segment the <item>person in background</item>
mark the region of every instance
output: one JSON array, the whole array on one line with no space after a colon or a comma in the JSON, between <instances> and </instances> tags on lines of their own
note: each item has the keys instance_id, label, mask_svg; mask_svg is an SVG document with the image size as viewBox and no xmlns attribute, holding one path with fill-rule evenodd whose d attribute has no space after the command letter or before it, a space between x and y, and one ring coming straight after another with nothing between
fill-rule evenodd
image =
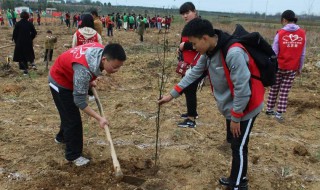
<instances>
[{"instance_id":1,"label":"person in background","mask_svg":"<svg viewBox=\"0 0 320 190\"><path fill-rule=\"evenodd\" d=\"M77 30L73 36L72 44L72 48L73 47L89 43L97 42L101 44L102 44L102 39L101 37L94 28L94 23L92 15L88 14L83 14L82 16L82 20L78 30Z\"/></svg>"},{"instance_id":2,"label":"person in background","mask_svg":"<svg viewBox=\"0 0 320 190\"><path fill-rule=\"evenodd\" d=\"M127 13L124 13L123 18L123 27L125 30L126 32L128 29L128 23L129 17L125 14Z\"/></svg>"},{"instance_id":3,"label":"person in background","mask_svg":"<svg viewBox=\"0 0 320 190\"><path fill-rule=\"evenodd\" d=\"M172 17L169 15L167 19L167 30L170 30L171 25L172 21Z\"/></svg>"},{"instance_id":4,"label":"person in background","mask_svg":"<svg viewBox=\"0 0 320 190\"><path fill-rule=\"evenodd\" d=\"M67 161L71 162L77 166L83 166L88 164L90 160L82 155L83 151L83 132L81 116L79 109L93 118L96 119L99 124L100 128L104 128L109 124L107 118L101 116L90 107L86 101L89 89L96 86L95 79L102 74L102 70L110 74L117 72L121 67L126 59L126 55L124 50L120 44L110 44L104 47L104 46L98 43L90 43L72 48L61 54L55 61L55 62L51 68L48 79L51 93L55 104L60 116L60 128L54 140L57 144L65 144L65 157Z\"/></svg>"},{"instance_id":5,"label":"person in background","mask_svg":"<svg viewBox=\"0 0 320 190\"><path fill-rule=\"evenodd\" d=\"M12 18L12 14L10 9L8 9L6 13L6 16L8 20L9 27L12 27L13 25Z\"/></svg>"},{"instance_id":6,"label":"person in background","mask_svg":"<svg viewBox=\"0 0 320 190\"><path fill-rule=\"evenodd\" d=\"M135 22L134 15L130 15L129 13L129 27L132 32L134 30L134 26Z\"/></svg>"},{"instance_id":7,"label":"person in background","mask_svg":"<svg viewBox=\"0 0 320 190\"><path fill-rule=\"evenodd\" d=\"M12 21L14 27L16 25L17 13L13 8L12 13Z\"/></svg>"},{"instance_id":8,"label":"person in background","mask_svg":"<svg viewBox=\"0 0 320 190\"><path fill-rule=\"evenodd\" d=\"M113 31L114 23L111 18L111 15L108 15L105 21L107 26L107 36L113 36Z\"/></svg>"},{"instance_id":9,"label":"person in background","mask_svg":"<svg viewBox=\"0 0 320 190\"><path fill-rule=\"evenodd\" d=\"M70 11L66 12L65 17L66 26L69 28L70 28L70 20L71 16L69 12Z\"/></svg>"},{"instance_id":10,"label":"person in background","mask_svg":"<svg viewBox=\"0 0 320 190\"><path fill-rule=\"evenodd\" d=\"M80 23L81 19L81 14L79 13L77 17L77 26L79 29L79 26L81 22Z\"/></svg>"},{"instance_id":11,"label":"person in background","mask_svg":"<svg viewBox=\"0 0 320 190\"><path fill-rule=\"evenodd\" d=\"M33 46L33 39L36 37L37 33L33 24L32 24L28 21L29 15L27 12L23 11L20 15L21 21L17 22L15 27L13 31L13 35L12 40L14 41L15 45L13 61L18 62L19 62L19 70L23 70L23 74L26 75L28 74L28 62L30 62L34 65L31 66L35 69L36 67L34 63L35 56Z\"/></svg>"},{"instance_id":12,"label":"person in background","mask_svg":"<svg viewBox=\"0 0 320 190\"><path fill-rule=\"evenodd\" d=\"M103 15L100 20L101 20L101 21L104 29L106 26L106 17Z\"/></svg>"},{"instance_id":13,"label":"person in background","mask_svg":"<svg viewBox=\"0 0 320 190\"><path fill-rule=\"evenodd\" d=\"M94 23L94 28L98 33L101 37L102 34L102 28L103 30L102 22L101 22L97 12L96 10L92 10L91 13L92 17L93 15Z\"/></svg>"},{"instance_id":14,"label":"person in background","mask_svg":"<svg viewBox=\"0 0 320 190\"><path fill-rule=\"evenodd\" d=\"M41 24L41 19L40 10L37 15L37 22L40 27Z\"/></svg>"},{"instance_id":15,"label":"person in background","mask_svg":"<svg viewBox=\"0 0 320 190\"><path fill-rule=\"evenodd\" d=\"M63 25L64 21L64 18L62 12L60 16L60 22L61 20L60 25Z\"/></svg>"},{"instance_id":16,"label":"person in background","mask_svg":"<svg viewBox=\"0 0 320 190\"><path fill-rule=\"evenodd\" d=\"M4 25L4 19L2 15L2 13L0 13L0 22L1 26Z\"/></svg>"},{"instance_id":17,"label":"person in background","mask_svg":"<svg viewBox=\"0 0 320 190\"><path fill-rule=\"evenodd\" d=\"M29 17L28 21L33 24L34 20L33 13L30 13L30 17Z\"/></svg>"},{"instance_id":18,"label":"person in background","mask_svg":"<svg viewBox=\"0 0 320 190\"><path fill-rule=\"evenodd\" d=\"M289 92L291 88L296 75L300 75L303 67L306 50L306 32L302 29L296 24L298 20L295 16L295 13L291 10L287 10L282 13L281 18L281 23L284 27L278 31L274 39L273 45L273 49L277 56L278 60L278 65L279 69L276 76L276 83L270 88L268 97L266 115L274 115L277 121L282 122L284 121L283 113L287 112L286 111L287 105ZM279 96L277 107L277 111L274 111L278 94Z\"/></svg>"},{"instance_id":19,"label":"person in background","mask_svg":"<svg viewBox=\"0 0 320 190\"><path fill-rule=\"evenodd\" d=\"M52 35L52 31L48 29L47 34L45 41L45 53L44 62L46 62L48 58L50 62L51 60L52 62L53 51L55 47L55 43L57 42L57 38L56 37Z\"/></svg>"},{"instance_id":20,"label":"person in background","mask_svg":"<svg viewBox=\"0 0 320 190\"><path fill-rule=\"evenodd\" d=\"M151 18L151 28L156 28L157 26L156 14L155 16Z\"/></svg>"},{"instance_id":21,"label":"person in background","mask_svg":"<svg viewBox=\"0 0 320 190\"><path fill-rule=\"evenodd\" d=\"M162 27L162 22L161 24L162 20L162 16L161 18L159 15L157 15L156 20L157 24L157 28L160 34Z\"/></svg>"},{"instance_id":22,"label":"person in background","mask_svg":"<svg viewBox=\"0 0 320 190\"><path fill-rule=\"evenodd\" d=\"M143 36L145 31L146 25L145 27L146 23L146 19L144 19L141 15L139 19L138 30L138 34L140 37L140 42L143 42L144 41Z\"/></svg>"},{"instance_id":23,"label":"person in background","mask_svg":"<svg viewBox=\"0 0 320 190\"><path fill-rule=\"evenodd\" d=\"M76 12L73 17L73 20L72 27L78 27L78 16Z\"/></svg>"},{"instance_id":24,"label":"person in background","mask_svg":"<svg viewBox=\"0 0 320 190\"><path fill-rule=\"evenodd\" d=\"M186 88L185 88L183 92L185 95L186 100L187 112L186 113L182 113L180 117L185 120L177 124L179 127L183 127L183 128L187 127L194 128L196 127L196 119L198 118L197 105L197 90L199 82L201 81L204 76L202 77L201 77L193 83ZM178 53L181 58L192 67L196 65L198 60L200 56L198 52L194 49L192 44L187 36L182 36L181 38L181 42L178 49ZM193 3L191 2L187 2L183 4L182 4L180 8L180 14L185 21L187 23L196 18L197 18L197 12ZM180 76L183 77L185 76Z\"/></svg>"},{"instance_id":25,"label":"person in background","mask_svg":"<svg viewBox=\"0 0 320 190\"><path fill-rule=\"evenodd\" d=\"M117 13L116 16L117 28L116 29L120 30L121 28L122 23L120 13Z\"/></svg>"}]
</instances>

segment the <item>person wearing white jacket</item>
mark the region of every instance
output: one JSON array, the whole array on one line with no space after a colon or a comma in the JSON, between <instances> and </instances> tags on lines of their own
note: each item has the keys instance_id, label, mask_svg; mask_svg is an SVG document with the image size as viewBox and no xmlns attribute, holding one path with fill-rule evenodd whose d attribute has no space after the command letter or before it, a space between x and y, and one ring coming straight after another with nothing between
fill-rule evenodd
<instances>
[{"instance_id":1,"label":"person wearing white jacket","mask_svg":"<svg viewBox=\"0 0 320 190\"><path fill-rule=\"evenodd\" d=\"M100 34L95 30L94 29L94 24L92 15L88 14L86 14L82 16L82 19L80 23L79 24L79 28L75 33L73 36L72 44L72 48L73 47L89 43L97 42L101 44L102 44L102 39Z\"/></svg>"}]
</instances>

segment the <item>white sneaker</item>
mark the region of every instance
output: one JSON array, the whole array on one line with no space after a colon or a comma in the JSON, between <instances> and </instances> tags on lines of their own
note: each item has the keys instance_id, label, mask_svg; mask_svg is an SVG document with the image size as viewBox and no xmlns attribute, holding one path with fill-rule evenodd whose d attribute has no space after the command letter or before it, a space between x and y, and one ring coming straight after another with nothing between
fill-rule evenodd
<instances>
[{"instance_id":1,"label":"white sneaker","mask_svg":"<svg viewBox=\"0 0 320 190\"><path fill-rule=\"evenodd\" d=\"M90 161L90 160L84 157L81 156L76 159L72 161L76 166L83 166L89 163Z\"/></svg>"},{"instance_id":2,"label":"white sneaker","mask_svg":"<svg viewBox=\"0 0 320 190\"><path fill-rule=\"evenodd\" d=\"M89 101L95 101L95 96L89 96Z\"/></svg>"}]
</instances>

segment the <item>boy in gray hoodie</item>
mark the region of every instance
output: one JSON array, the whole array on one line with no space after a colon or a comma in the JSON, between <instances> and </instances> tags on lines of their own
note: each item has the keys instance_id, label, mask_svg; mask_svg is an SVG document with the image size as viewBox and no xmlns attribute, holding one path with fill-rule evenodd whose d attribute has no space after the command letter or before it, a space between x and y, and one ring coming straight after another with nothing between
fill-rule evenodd
<instances>
[{"instance_id":1,"label":"boy in gray hoodie","mask_svg":"<svg viewBox=\"0 0 320 190\"><path fill-rule=\"evenodd\" d=\"M204 72L208 72L212 86L214 96L217 102L218 108L222 115L226 118L227 130L227 141L231 143L232 153L232 165L229 177L221 177L219 180L220 184L227 186L230 189L239 189L243 190L248 189L247 171L248 161L248 148L249 136L255 120L257 116L263 108L263 102L264 88L261 81L251 77L251 71L247 65L254 64L254 61L241 44L233 44L228 50L225 61L221 51L230 39L230 35L225 33L220 30L214 29L211 23L207 20L203 20L199 18L195 18L186 25L182 33L183 36L188 36L190 41L201 56L196 65L182 79L171 91L169 95L163 96L158 102L160 105L170 101L174 98L178 98L183 90L199 78Z\"/></svg>"}]
</instances>

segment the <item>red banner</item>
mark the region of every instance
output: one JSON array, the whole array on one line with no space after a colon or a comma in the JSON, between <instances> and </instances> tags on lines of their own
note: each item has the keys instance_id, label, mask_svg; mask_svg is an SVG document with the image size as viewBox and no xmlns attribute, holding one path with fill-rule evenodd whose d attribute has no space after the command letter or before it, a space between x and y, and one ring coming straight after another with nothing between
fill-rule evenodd
<instances>
[{"instance_id":1,"label":"red banner","mask_svg":"<svg viewBox=\"0 0 320 190\"><path fill-rule=\"evenodd\" d=\"M53 17L60 17L62 14L62 12L53 11L52 14Z\"/></svg>"}]
</instances>

